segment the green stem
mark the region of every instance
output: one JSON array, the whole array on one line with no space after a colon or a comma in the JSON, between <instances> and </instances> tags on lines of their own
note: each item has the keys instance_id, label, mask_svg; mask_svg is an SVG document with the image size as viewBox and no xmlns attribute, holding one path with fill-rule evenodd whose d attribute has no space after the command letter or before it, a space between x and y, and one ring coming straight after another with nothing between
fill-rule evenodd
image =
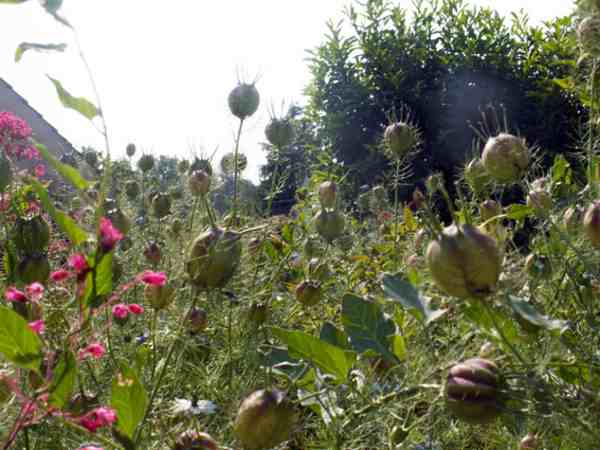
<instances>
[{"instance_id":1,"label":"green stem","mask_svg":"<svg viewBox=\"0 0 600 450\"><path fill-rule=\"evenodd\" d=\"M236 139L234 154L234 185L233 202L233 206L232 219L234 220L234 224L237 216L238 200L238 173L239 169L238 164L239 146L241 138L242 130L244 119L240 119L240 122Z\"/></svg>"},{"instance_id":2,"label":"green stem","mask_svg":"<svg viewBox=\"0 0 600 450\"><path fill-rule=\"evenodd\" d=\"M483 301L482 303L492 322L493 326L499 335L501 339L505 344L511 351L523 366L528 366L525 360L516 348L512 344L508 339L502 330L498 323L496 319L493 311L491 307L487 302Z\"/></svg>"},{"instance_id":3,"label":"green stem","mask_svg":"<svg viewBox=\"0 0 600 450\"><path fill-rule=\"evenodd\" d=\"M588 182L593 194L596 195L596 189L594 179L593 164L594 128L596 93L596 73L598 68L596 60L594 61L591 73L590 84L590 96L591 98L588 137L588 147L587 151L588 161Z\"/></svg>"},{"instance_id":4,"label":"green stem","mask_svg":"<svg viewBox=\"0 0 600 450\"><path fill-rule=\"evenodd\" d=\"M396 269L399 263L399 254L398 250L399 238L398 232L399 216L399 189L400 165L401 163L399 159L396 159L395 164L394 187L394 228L393 232L394 240L394 257L396 261Z\"/></svg>"}]
</instances>

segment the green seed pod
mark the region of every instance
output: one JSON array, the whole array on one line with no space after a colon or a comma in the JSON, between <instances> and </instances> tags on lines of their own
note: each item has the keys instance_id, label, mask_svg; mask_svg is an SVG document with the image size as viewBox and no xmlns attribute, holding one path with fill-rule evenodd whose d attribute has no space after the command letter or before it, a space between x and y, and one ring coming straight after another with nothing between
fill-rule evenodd
<instances>
[{"instance_id":1,"label":"green seed pod","mask_svg":"<svg viewBox=\"0 0 600 450\"><path fill-rule=\"evenodd\" d=\"M454 366L450 369L445 388L447 406L451 413L459 419L472 424L482 424L489 423L501 414L503 403L503 397L502 393L503 381L498 368L492 361L480 358L473 358Z\"/></svg>"},{"instance_id":2,"label":"green seed pod","mask_svg":"<svg viewBox=\"0 0 600 450\"><path fill-rule=\"evenodd\" d=\"M452 225L445 228L440 236L429 244L426 254L427 263L432 277L437 286L448 294L460 298L473 298L478 299L485 298L494 288L498 280L501 270L501 262L500 253L496 241L472 225Z\"/></svg>"},{"instance_id":3,"label":"green seed pod","mask_svg":"<svg viewBox=\"0 0 600 450\"><path fill-rule=\"evenodd\" d=\"M528 169L530 157L528 148L525 144L524 140L513 135L501 132L498 136L489 138L484 148L482 156L482 160L484 168L495 181L502 183L512 183L520 181Z\"/></svg>"},{"instance_id":4,"label":"green seed pod","mask_svg":"<svg viewBox=\"0 0 600 450\"><path fill-rule=\"evenodd\" d=\"M247 315L248 320L257 326L259 326L266 322L269 316L269 309L267 304L263 303L259 303L253 302L250 306L248 310Z\"/></svg>"},{"instance_id":5,"label":"green seed pod","mask_svg":"<svg viewBox=\"0 0 600 450\"><path fill-rule=\"evenodd\" d=\"M230 176L234 174L235 168L235 153L231 152L224 155L221 160L220 166L223 173ZM247 165L247 158L243 153L238 153L238 173L242 172L246 169Z\"/></svg>"},{"instance_id":6,"label":"green seed pod","mask_svg":"<svg viewBox=\"0 0 600 450\"><path fill-rule=\"evenodd\" d=\"M537 215L543 217L548 216L553 206L552 198L549 192L545 190L541 189L536 189L529 192L527 198L527 205L535 211Z\"/></svg>"},{"instance_id":7,"label":"green seed pod","mask_svg":"<svg viewBox=\"0 0 600 450\"><path fill-rule=\"evenodd\" d=\"M280 119L276 118L272 118L265 128L265 134L269 143L278 148L283 148L290 144L294 135L294 129L292 123L289 119L285 118Z\"/></svg>"},{"instance_id":8,"label":"green seed pod","mask_svg":"<svg viewBox=\"0 0 600 450\"><path fill-rule=\"evenodd\" d=\"M193 162L189 168L188 173L190 174L194 172L195 171L199 171L201 170L205 172L210 176L212 176L213 172L211 163L208 159L202 158L198 158L196 157Z\"/></svg>"},{"instance_id":9,"label":"green seed pod","mask_svg":"<svg viewBox=\"0 0 600 450\"><path fill-rule=\"evenodd\" d=\"M112 225L124 235L128 233L131 227L131 221L127 215L119 208L115 208L117 209L112 209L107 212L106 217L111 221Z\"/></svg>"},{"instance_id":10,"label":"green seed pod","mask_svg":"<svg viewBox=\"0 0 600 450\"><path fill-rule=\"evenodd\" d=\"M345 227L345 220L343 214L336 210L330 211L321 210L314 216L314 221L316 230L321 237L327 241L331 242L343 234Z\"/></svg>"},{"instance_id":11,"label":"green seed pod","mask_svg":"<svg viewBox=\"0 0 600 450\"><path fill-rule=\"evenodd\" d=\"M300 283L296 288L295 292L296 298L298 302L305 306L313 306L317 304L321 300L322 294L320 284L309 280L305 280Z\"/></svg>"},{"instance_id":12,"label":"green seed pod","mask_svg":"<svg viewBox=\"0 0 600 450\"><path fill-rule=\"evenodd\" d=\"M84 159L88 165L94 168L97 166L98 162L98 153L94 150L86 150L84 154Z\"/></svg>"},{"instance_id":13,"label":"green seed pod","mask_svg":"<svg viewBox=\"0 0 600 450\"><path fill-rule=\"evenodd\" d=\"M135 181L131 180L126 182L125 187L125 192L127 197L131 200L133 200L137 198L140 194L140 189L139 184Z\"/></svg>"},{"instance_id":14,"label":"green seed pod","mask_svg":"<svg viewBox=\"0 0 600 450\"><path fill-rule=\"evenodd\" d=\"M389 125L384 132L384 141L387 149L392 157L400 158L408 154L419 142L419 132L415 127L405 122L400 121Z\"/></svg>"},{"instance_id":15,"label":"green seed pod","mask_svg":"<svg viewBox=\"0 0 600 450\"><path fill-rule=\"evenodd\" d=\"M155 159L152 155L148 154L143 154L140 158L137 163L138 168L144 173L146 173L153 169L153 168L155 164Z\"/></svg>"},{"instance_id":16,"label":"green seed pod","mask_svg":"<svg viewBox=\"0 0 600 450\"><path fill-rule=\"evenodd\" d=\"M591 204L588 208L584 216L583 223L583 227L584 231L591 243L594 248L600 250L600 202L596 201Z\"/></svg>"},{"instance_id":17,"label":"green seed pod","mask_svg":"<svg viewBox=\"0 0 600 450\"><path fill-rule=\"evenodd\" d=\"M38 282L44 284L47 282L50 274L50 265L47 256L40 253L35 253L26 256L17 264L17 276L20 281L25 284L30 284L34 282Z\"/></svg>"},{"instance_id":18,"label":"green seed pod","mask_svg":"<svg viewBox=\"0 0 600 450\"><path fill-rule=\"evenodd\" d=\"M189 190L194 197L207 195L210 189L211 182L211 178L206 172L202 170L198 170L191 173L189 177L188 182Z\"/></svg>"},{"instance_id":19,"label":"green seed pod","mask_svg":"<svg viewBox=\"0 0 600 450\"><path fill-rule=\"evenodd\" d=\"M483 191L487 184L491 183L491 178L485 168L481 159L477 158L470 161L465 168L464 173L464 178L467 183L473 192L478 193Z\"/></svg>"},{"instance_id":20,"label":"green seed pod","mask_svg":"<svg viewBox=\"0 0 600 450\"><path fill-rule=\"evenodd\" d=\"M586 53L595 58L600 56L600 15L596 14L587 17L581 21L577 29L577 35L579 44L583 52Z\"/></svg>"},{"instance_id":21,"label":"green seed pod","mask_svg":"<svg viewBox=\"0 0 600 450\"><path fill-rule=\"evenodd\" d=\"M234 425L234 433L244 449L253 450L270 449L289 439L291 434L292 428L296 420L296 416L292 406L285 398L285 393L275 389L255 391L243 401L239 409Z\"/></svg>"},{"instance_id":22,"label":"green seed pod","mask_svg":"<svg viewBox=\"0 0 600 450\"><path fill-rule=\"evenodd\" d=\"M175 292L174 288L170 285L166 284L162 286L157 285L147 284L144 290L144 294L146 301L148 301L155 310L162 310L168 307L171 303L173 299Z\"/></svg>"},{"instance_id":23,"label":"green seed pod","mask_svg":"<svg viewBox=\"0 0 600 450\"><path fill-rule=\"evenodd\" d=\"M10 162L5 157L0 154L0 193L3 193L7 187L11 184L13 178L13 174L11 169Z\"/></svg>"},{"instance_id":24,"label":"green seed pod","mask_svg":"<svg viewBox=\"0 0 600 450\"><path fill-rule=\"evenodd\" d=\"M582 209L578 206L568 208L564 213L563 218L563 224L567 232L571 233L575 233L579 227L582 219L583 213Z\"/></svg>"},{"instance_id":25,"label":"green seed pod","mask_svg":"<svg viewBox=\"0 0 600 450\"><path fill-rule=\"evenodd\" d=\"M16 220L13 230L13 241L18 251L23 254L29 254L37 252L43 252L48 246L50 238L50 228L47 222L40 216L38 215L28 218L21 217Z\"/></svg>"},{"instance_id":26,"label":"green seed pod","mask_svg":"<svg viewBox=\"0 0 600 450\"><path fill-rule=\"evenodd\" d=\"M160 219L167 216L167 215L171 214L170 207L171 209L171 199L169 195L163 193L159 193L152 198L152 209L154 216Z\"/></svg>"},{"instance_id":27,"label":"green seed pod","mask_svg":"<svg viewBox=\"0 0 600 450\"><path fill-rule=\"evenodd\" d=\"M208 315L206 311L198 308L193 308L189 313L187 317L187 321L188 329L191 333L198 333L206 330L208 326Z\"/></svg>"},{"instance_id":28,"label":"green seed pod","mask_svg":"<svg viewBox=\"0 0 600 450\"><path fill-rule=\"evenodd\" d=\"M193 284L199 287L208 288L217 288L224 287L233 276L240 262L242 246L240 241L241 235L235 232L218 228L210 228L202 233L195 239L190 247L186 264L186 270Z\"/></svg>"},{"instance_id":29,"label":"green seed pod","mask_svg":"<svg viewBox=\"0 0 600 450\"><path fill-rule=\"evenodd\" d=\"M189 430L179 435L176 440L173 450L217 450L218 446L215 440L209 435L205 433Z\"/></svg>"},{"instance_id":30,"label":"green seed pod","mask_svg":"<svg viewBox=\"0 0 600 450\"><path fill-rule=\"evenodd\" d=\"M260 101L260 95L254 84L241 83L231 91L228 97L228 102L231 113L238 118L242 120L252 115L257 111Z\"/></svg>"},{"instance_id":31,"label":"green seed pod","mask_svg":"<svg viewBox=\"0 0 600 450\"><path fill-rule=\"evenodd\" d=\"M501 214L502 210L501 206L494 200L487 200L482 202L479 207L481 219L485 222Z\"/></svg>"},{"instance_id":32,"label":"green seed pod","mask_svg":"<svg viewBox=\"0 0 600 450\"><path fill-rule=\"evenodd\" d=\"M133 157L134 156L136 152L136 148L135 144L131 143L129 143L126 147L126 153L129 158Z\"/></svg>"},{"instance_id":33,"label":"green seed pod","mask_svg":"<svg viewBox=\"0 0 600 450\"><path fill-rule=\"evenodd\" d=\"M334 208L336 204L337 196L337 186L335 182L330 181L326 181L321 183L318 190L319 198L322 208Z\"/></svg>"}]
</instances>

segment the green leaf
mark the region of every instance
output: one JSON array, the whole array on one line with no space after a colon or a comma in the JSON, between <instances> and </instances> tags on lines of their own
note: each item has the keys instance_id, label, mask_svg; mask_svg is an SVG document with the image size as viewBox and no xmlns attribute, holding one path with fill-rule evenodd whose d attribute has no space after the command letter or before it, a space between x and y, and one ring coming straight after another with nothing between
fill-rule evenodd
<instances>
[{"instance_id":1,"label":"green leaf","mask_svg":"<svg viewBox=\"0 0 600 450\"><path fill-rule=\"evenodd\" d=\"M67 49L67 44L63 43L59 44L42 44L34 43L24 42L19 45L15 53L15 62L20 62L24 53L29 50L33 50L39 52L49 52L54 51L63 52Z\"/></svg>"},{"instance_id":2,"label":"green leaf","mask_svg":"<svg viewBox=\"0 0 600 450\"><path fill-rule=\"evenodd\" d=\"M95 269L88 274L83 302L86 306L90 306L95 308L99 306L108 294L109 295L112 291L112 252L103 254ZM95 277L95 293L94 290L94 275Z\"/></svg>"},{"instance_id":3,"label":"green leaf","mask_svg":"<svg viewBox=\"0 0 600 450\"><path fill-rule=\"evenodd\" d=\"M111 399L110 403L117 413L117 430L131 439L134 435L136 429L144 417L148 402L147 394L144 388L140 382L137 374L134 370L124 365L117 374L112 383Z\"/></svg>"},{"instance_id":4,"label":"green leaf","mask_svg":"<svg viewBox=\"0 0 600 450\"><path fill-rule=\"evenodd\" d=\"M345 381L350 370L356 359L356 353L354 352L345 350L299 331L288 331L280 328L272 327L273 334L287 345L290 356L304 359L310 361L323 371L336 376L337 380L341 382Z\"/></svg>"},{"instance_id":5,"label":"green leaf","mask_svg":"<svg viewBox=\"0 0 600 450\"><path fill-rule=\"evenodd\" d=\"M40 375L41 360L43 359L42 344L38 336L29 326L26 320L14 311L4 306L0 306L0 351L9 361L22 368L32 370Z\"/></svg>"},{"instance_id":6,"label":"green leaf","mask_svg":"<svg viewBox=\"0 0 600 450\"><path fill-rule=\"evenodd\" d=\"M435 310L430 308L428 300L421 296L414 286L408 281L402 278L399 275L383 274L383 289L388 299L398 302L414 316L418 321L423 321L427 324L431 323L445 314L447 310Z\"/></svg>"},{"instance_id":7,"label":"green leaf","mask_svg":"<svg viewBox=\"0 0 600 450\"><path fill-rule=\"evenodd\" d=\"M348 337L345 333L337 328L333 324L329 322L325 322L321 329L320 335L320 339L330 344L347 350L351 350L351 349Z\"/></svg>"},{"instance_id":8,"label":"green leaf","mask_svg":"<svg viewBox=\"0 0 600 450\"><path fill-rule=\"evenodd\" d=\"M53 219L64 233L66 233L74 245L78 245L84 242L89 238L85 231L78 227L76 223L66 214L54 207L49 198L47 190L39 181L33 178L29 178L28 182L34 189L44 209Z\"/></svg>"},{"instance_id":9,"label":"green leaf","mask_svg":"<svg viewBox=\"0 0 600 450\"><path fill-rule=\"evenodd\" d=\"M72 166L62 163L53 156L44 145L37 143L35 145L40 154L63 178L69 182L76 188L83 191L90 187L90 183L82 177L78 171Z\"/></svg>"},{"instance_id":10,"label":"green leaf","mask_svg":"<svg viewBox=\"0 0 600 450\"><path fill-rule=\"evenodd\" d=\"M509 304L512 309L519 317L536 327L540 327L549 330L560 330L565 326L566 322L559 320L551 319L541 314L528 302L515 296L509 295Z\"/></svg>"},{"instance_id":11,"label":"green leaf","mask_svg":"<svg viewBox=\"0 0 600 450\"><path fill-rule=\"evenodd\" d=\"M59 81L49 76L48 77L54 85L60 100L64 107L76 110L81 114L90 120L101 114L100 110L92 103L88 100L82 97L75 97L65 90Z\"/></svg>"},{"instance_id":12,"label":"green leaf","mask_svg":"<svg viewBox=\"0 0 600 450\"><path fill-rule=\"evenodd\" d=\"M349 336L351 345L357 352L362 353L372 350L381 355L386 359L397 364L398 360L390 347L390 337L394 335L396 330L395 324L393 320L385 317L379 305L365 300L357 296L350 294L346 294L343 299L342 310L342 321L346 334Z\"/></svg>"},{"instance_id":13,"label":"green leaf","mask_svg":"<svg viewBox=\"0 0 600 450\"><path fill-rule=\"evenodd\" d=\"M508 341L514 344L516 341L521 340L521 334L510 315L505 314L503 310L499 309L486 308L479 303L474 302L464 306L465 316L475 324L480 330L486 334L499 345L506 348L504 349L510 352L510 348L508 348L495 327L490 315L492 315L498 326Z\"/></svg>"},{"instance_id":14,"label":"green leaf","mask_svg":"<svg viewBox=\"0 0 600 450\"><path fill-rule=\"evenodd\" d=\"M49 390L50 394L49 399L49 403L57 408L62 409L69 401L72 395L75 385L77 373L77 364L75 356L72 351L67 351L60 356L58 363L53 373L53 378Z\"/></svg>"},{"instance_id":15,"label":"green leaf","mask_svg":"<svg viewBox=\"0 0 600 450\"><path fill-rule=\"evenodd\" d=\"M404 361L406 358L406 345L403 336L399 335L394 335L391 339L391 344L392 350L394 354L399 360Z\"/></svg>"},{"instance_id":16,"label":"green leaf","mask_svg":"<svg viewBox=\"0 0 600 450\"><path fill-rule=\"evenodd\" d=\"M528 217L534 215L534 210L530 207L526 205L518 204L511 204L506 215L510 219L520 221Z\"/></svg>"}]
</instances>

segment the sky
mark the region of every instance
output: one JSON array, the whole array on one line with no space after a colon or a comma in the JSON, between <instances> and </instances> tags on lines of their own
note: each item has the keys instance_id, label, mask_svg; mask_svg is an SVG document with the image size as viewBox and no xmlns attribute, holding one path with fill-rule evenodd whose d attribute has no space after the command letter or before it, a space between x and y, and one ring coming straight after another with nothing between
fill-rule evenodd
<instances>
[{"instance_id":1,"label":"sky","mask_svg":"<svg viewBox=\"0 0 600 450\"><path fill-rule=\"evenodd\" d=\"M126 146L130 141L146 153L188 158L195 154L210 155L217 148L216 164L222 154L233 150L237 120L228 112L227 97L238 81L257 81L261 102L258 112L246 122L240 148L249 158L245 176L257 182L260 165L266 160L260 144L265 141L264 130L272 112L280 115L291 102L304 103L303 90L310 79L306 49L314 48L323 41L327 19L343 19L343 9L349 0L168 0L64 0L61 12L77 30L81 46L94 74L108 126L112 156L124 156ZM32 0L20 5L0 5L0 29L3 33L0 48L0 75L72 143L78 148L89 145L104 151L104 141L94 126L76 112L62 107L46 74L58 79L71 94L96 101L89 79L79 56L71 31L57 22L40 7L38 0ZM491 6L504 14L523 8L535 22L570 13L574 2L567 0L470 0L474 4ZM66 52L48 54L27 52L19 63L14 63L14 53L20 42L65 43L69 45ZM411 1L403 0L399 4L409 7Z\"/></svg>"}]
</instances>

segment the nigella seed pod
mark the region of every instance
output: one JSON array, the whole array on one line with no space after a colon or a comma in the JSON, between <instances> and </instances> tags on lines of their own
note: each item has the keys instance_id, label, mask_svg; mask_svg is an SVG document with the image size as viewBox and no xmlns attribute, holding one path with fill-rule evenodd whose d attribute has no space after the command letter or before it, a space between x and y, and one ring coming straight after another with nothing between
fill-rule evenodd
<instances>
[{"instance_id":1,"label":"nigella seed pod","mask_svg":"<svg viewBox=\"0 0 600 450\"><path fill-rule=\"evenodd\" d=\"M583 223L583 228L586 235L595 249L600 249L600 201L594 201L588 208L584 216Z\"/></svg>"},{"instance_id":2,"label":"nigella seed pod","mask_svg":"<svg viewBox=\"0 0 600 450\"><path fill-rule=\"evenodd\" d=\"M242 402L237 414L234 424L234 433L244 449L251 450L270 449L289 439L291 434L292 428L296 420L296 415L291 404L286 399L284 393L276 389L255 391Z\"/></svg>"},{"instance_id":3,"label":"nigella seed pod","mask_svg":"<svg viewBox=\"0 0 600 450\"><path fill-rule=\"evenodd\" d=\"M298 302L305 306L314 306L321 300L322 294L321 288L319 284L315 282L309 280L305 280L299 284L296 288L295 292L296 298Z\"/></svg>"},{"instance_id":4,"label":"nigella seed pod","mask_svg":"<svg viewBox=\"0 0 600 450\"><path fill-rule=\"evenodd\" d=\"M331 242L343 234L345 227L345 220L343 214L336 210L331 211L321 210L314 216L314 221L316 230L321 237L327 241Z\"/></svg>"},{"instance_id":5,"label":"nigella seed pod","mask_svg":"<svg viewBox=\"0 0 600 450\"><path fill-rule=\"evenodd\" d=\"M553 204L552 198L549 192L543 189L534 189L529 192L527 198L527 205L534 210L537 215L543 217L548 216L552 208Z\"/></svg>"},{"instance_id":6,"label":"nigella seed pod","mask_svg":"<svg viewBox=\"0 0 600 450\"><path fill-rule=\"evenodd\" d=\"M228 102L231 113L241 120L243 120L252 115L257 111L260 101L260 95L254 84L241 83L231 91L228 97Z\"/></svg>"},{"instance_id":7,"label":"nigella seed pod","mask_svg":"<svg viewBox=\"0 0 600 450\"><path fill-rule=\"evenodd\" d=\"M37 215L32 217L26 218L21 217L16 220L13 230L13 241L18 251L24 254L29 254L38 252L43 252L48 246L50 238L50 228L47 222L41 216Z\"/></svg>"},{"instance_id":8,"label":"nigella seed pod","mask_svg":"<svg viewBox=\"0 0 600 450\"><path fill-rule=\"evenodd\" d=\"M167 215L171 214L171 199L169 195L164 193L159 193L153 197L151 203L152 209L154 216L160 219L167 216Z\"/></svg>"},{"instance_id":9,"label":"nigella seed pod","mask_svg":"<svg viewBox=\"0 0 600 450\"><path fill-rule=\"evenodd\" d=\"M583 210L577 206L568 208L563 215L563 224L567 232L572 233L576 232L581 223L581 221L583 214Z\"/></svg>"},{"instance_id":10,"label":"nigella seed pod","mask_svg":"<svg viewBox=\"0 0 600 450\"><path fill-rule=\"evenodd\" d=\"M265 135L270 144L278 148L283 148L290 144L294 135L294 129L292 123L289 119L285 118L280 119L276 118L272 118L265 128Z\"/></svg>"},{"instance_id":11,"label":"nigella seed pod","mask_svg":"<svg viewBox=\"0 0 600 450\"><path fill-rule=\"evenodd\" d=\"M134 156L136 152L136 148L135 144L131 143L129 143L126 147L126 153L129 158L133 157Z\"/></svg>"},{"instance_id":12,"label":"nigella seed pod","mask_svg":"<svg viewBox=\"0 0 600 450\"><path fill-rule=\"evenodd\" d=\"M470 299L482 299L491 293L496 285L501 271L501 261L499 249L495 240L477 228L471 225L452 225L445 228L440 236L429 244L426 254L427 263L432 277L437 286L448 294L456 297Z\"/></svg>"},{"instance_id":13,"label":"nigella seed pod","mask_svg":"<svg viewBox=\"0 0 600 450\"><path fill-rule=\"evenodd\" d=\"M209 435L205 433L190 430L180 434L177 438L173 450L217 450L218 446L215 440Z\"/></svg>"},{"instance_id":14,"label":"nigella seed pod","mask_svg":"<svg viewBox=\"0 0 600 450\"><path fill-rule=\"evenodd\" d=\"M198 333L204 331L208 326L208 315L206 311L198 308L194 308L188 313L187 320L188 328L191 333Z\"/></svg>"},{"instance_id":15,"label":"nigella seed pod","mask_svg":"<svg viewBox=\"0 0 600 450\"><path fill-rule=\"evenodd\" d=\"M191 173L188 182L188 184L190 191L193 196L202 196L207 195L210 189L211 182L211 178L204 170L198 170Z\"/></svg>"},{"instance_id":16,"label":"nigella seed pod","mask_svg":"<svg viewBox=\"0 0 600 450\"><path fill-rule=\"evenodd\" d=\"M318 193L320 202L323 208L334 208L336 204L337 196L337 186L335 182L329 181L325 181L319 186Z\"/></svg>"},{"instance_id":17,"label":"nigella seed pod","mask_svg":"<svg viewBox=\"0 0 600 450\"><path fill-rule=\"evenodd\" d=\"M145 154L140 157L140 158L137 163L138 168L144 173L146 173L153 169L154 165L155 165L155 161L154 157L150 154Z\"/></svg>"},{"instance_id":18,"label":"nigella seed pod","mask_svg":"<svg viewBox=\"0 0 600 450\"><path fill-rule=\"evenodd\" d=\"M261 302L259 303L253 302L250 306L248 310L247 315L248 320L257 326L259 326L266 322L269 316L269 309L267 304Z\"/></svg>"},{"instance_id":19,"label":"nigella seed pod","mask_svg":"<svg viewBox=\"0 0 600 450\"><path fill-rule=\"evenodd\" d=\"M419 143L419 133L415 126L408 123L400 121L389 125L384 132L384 141L387 149L392 157L400 158L408 154Z\"/></svg>"},{"instance_id":20,"label":"nigella seed pod","mask_svg":"<svg viewBox=\"0 0 600 450\"><path fill-rule=\"evenodd\" d=\"M467 183L473 192L477 193L482 191L487 184L491 182L491 178L485 168L481 159L477 158L470 161L465 168L464 173L464 178Z\"/></svg>"},{"instance_id":21,"label":"nigella seed pod","mask_svg":"<svg viewBox=\"0 0 600 450\"><path fill-rule=\"evenodd\" d=\"M473 358L452 367L449 372L445 387L446 404L450 412L460 420L473 424L482 424L489 423L500 415L503 407L503 397L502 390L504 383L497 365L492 361L481 358Z\"/></svg>"},{"instance_id":22,"label":"nigella seed pod","mask_svg":"<svg viewBox=\"0 0 600 450\"><path fill-rule=\"evenodd\" d=\"M528 168L530 159L529 150L525 144L524 140L516 136L506 133L502 133L497 136L489 138L484 148L482 156L482 163L487 173L495 180L500 183L512 183L520 181L525 174Z\"/></svg>"}]
</instances>

